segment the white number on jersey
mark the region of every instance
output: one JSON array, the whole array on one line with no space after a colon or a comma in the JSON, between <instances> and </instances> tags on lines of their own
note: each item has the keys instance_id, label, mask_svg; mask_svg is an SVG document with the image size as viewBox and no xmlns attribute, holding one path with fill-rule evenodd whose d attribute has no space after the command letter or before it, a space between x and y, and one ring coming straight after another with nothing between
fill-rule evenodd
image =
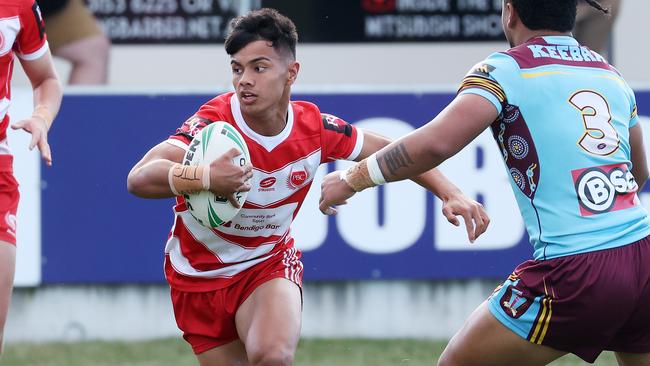
<instances>
[{"instance_id":1,"label":"white number on jersey","mask_svg":"<svg viewBox=\"0 0 650 366\"><path fill-rule=\"evenodd\" d=\"M581 112L584 124L585 131L578 143L583 149L590 153L597 155L609 155L618 149L619 145L619 138L617 132L611 123L611 117L610 108L605 98L601 95L593 91L584 90L574 93L568 101Z\"/></svg>"}]
</instances>

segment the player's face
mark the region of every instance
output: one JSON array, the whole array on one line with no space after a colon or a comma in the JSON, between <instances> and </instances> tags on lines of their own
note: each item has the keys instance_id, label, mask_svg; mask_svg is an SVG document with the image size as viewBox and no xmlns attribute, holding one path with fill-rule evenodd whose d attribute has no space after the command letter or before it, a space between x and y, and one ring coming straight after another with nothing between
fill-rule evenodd
<instances>
[{"instance_id":1,"label":"player's face","mask_svg":"<svg viewBox=\"0 0 650 366\"><path fill-rule=\"evenodd\" d=\"M269 108L279 104L284 100L288 102L290 87L297 75L297 64L290 56L279 53L272 47L270 42L263 40L259 40L250 43L231 57L231 64L233 83L243 114L261 114Z\"/></svg>"}]
</instances>

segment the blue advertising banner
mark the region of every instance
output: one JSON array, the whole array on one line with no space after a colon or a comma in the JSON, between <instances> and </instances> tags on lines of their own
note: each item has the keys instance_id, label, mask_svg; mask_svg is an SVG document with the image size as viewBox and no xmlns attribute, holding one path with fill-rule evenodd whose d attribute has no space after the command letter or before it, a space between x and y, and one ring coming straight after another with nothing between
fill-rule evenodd
<instances>
[{"instance_id":1,"label":"blue advertising banner","mask_svg":"<svg viewBox=\"0 0 650 366\"><path fill-rule=\"evenodd\" d=\"M203 103L213 96L209 95L67 95L55 127L49 136L55 162L53 168L42 168L42 283L148 283L164 281L162 268L164 247L173 217L171 209L174 200L145 200L130 195L126 189L126 178L130 169L151 147L164 140ZM492 218L491 228L474 245L468 242L464 229L451 226L440 213L440 202L413 182L402 182L363 192L351 200L336 217L324 217L317 209L320 179L329 170L344 166L345 162L322 167L293 228L297 246L302 249L306 280L371 279L403 279L504 278L519 263L531 257L532 252L497 149L490 136L485 132L469 146L441 167L444 173L469 195L483 202ZM294 94L293 99L313 101L324 112L335 114L349 122L391 137L401 136L426 123L454 97L449 93L350 93L306 94ZM641 115L650 104L650 92L638 92L637 97Z\"/></svg>"}]
</instances>

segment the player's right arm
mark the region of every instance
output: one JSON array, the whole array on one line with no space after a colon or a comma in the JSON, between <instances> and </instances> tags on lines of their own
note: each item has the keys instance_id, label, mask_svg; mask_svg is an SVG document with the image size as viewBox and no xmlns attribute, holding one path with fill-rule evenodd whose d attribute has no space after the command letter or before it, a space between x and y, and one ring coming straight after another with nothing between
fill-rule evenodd
<instances>
[{"instance_id":1,"label":"player's right arm","mask_svg":"<svg viewBox=\"0 0 650 366\"><path fill-rule=\"evenodd\" d=\"M339 171L328 174L323 180L321 187L321 211L329 207L343 204L358 191L376 185L374 176L380 175L383 182L391 182L415 177L434 168L458 152L475 138L497 118L499 112L489 100L477 94L460 94L443 111L430 122L378 151L375 155L365 159L348 170L343 180Z\"/></svg>"},{"instance_id":2,"label":"player's right arm","mask_svg":"<svg viewBox=\"0 0 650 366\"><path fill-rule=\"evenodd\" d=\"M177 196L172 189L172 179L193 179L189 176L172 178L173 171L182 161L186 151L175 144L164 141L151 149L144 156L131 170L127 179L127 188L130 193L143 198L165 198ZM252 167L248 165L242 167L236 166L232 163L232 159L240 153L235 149L231 149L208 165L200 167L204 169L209 168L209 191L220 196L228 197L231 203L237 207L239 206L234 196L235 192L250 191L250 185L248 181L252 176ZM197 190L202 190L202 182L197 181ZM193 184L193 182L180 182L180 184ZM176 181L177 188L180 181Z\"/></svg>"},{"instance_id":3,"label":"player's right arm","mask_svg":"<svg viewBox=\"0 0 650 366\"><path fill-rule=\"evenodd\" d=\"M649 174L645 146L644 148L643 132L640 123L636 123L629 129L630 137L629 137L631 153L632 173L638 185L638 191L641 191L648 178Z\"/></svg>"}]
</instances>

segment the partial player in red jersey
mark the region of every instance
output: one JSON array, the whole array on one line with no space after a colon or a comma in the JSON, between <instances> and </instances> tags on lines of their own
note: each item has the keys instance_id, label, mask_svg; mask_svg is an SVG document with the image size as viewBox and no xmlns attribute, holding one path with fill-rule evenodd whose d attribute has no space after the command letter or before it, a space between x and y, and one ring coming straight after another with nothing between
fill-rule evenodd
<instances>
[{"instance_id":1,"label":"partial player in red jersey","mask_svg":"<svg viewBox=\"0 0 650 366\"><path fill-rule=\"evenodd\" d=\"M388 144L389 140L373 133L356 128L335 116L323 113L312 103L290 100L291 85L295 82L300 66L295 60L296 30L291 20L270 9L261 9L235 19L225 43L226 51L231 57L234 92L220 95L205 104L168 139L151 149L134 167L128 176L128 189L135 195L146 198L174 197L173 190L180 193L203 190L203 182L195 183L169 173L182 160L188 145L200 130L214 121L226 121L240 132L248 145L252 166L236 167L230 162L237 152L231 151L208 165L193 167L195 174L209 174L210 192L231 198L238 191L249 191L246 202L232 221L215 229L208 229L192 218L182 197L178 197L174 208L175 220L166 245L165 273L169 283L177 323L202 365L291 365L300 334L302 299L301 291L303 267L289 228L305 198L319 165L336 159L360 160ZM489 220L481 205L465 196L437 171L432 169L414 180L434 193L444 201L443 212L450 222L458 226L457 214L466 221L469 239L473 240L486 230Z\"/></svg>"},{"instance_id":2,"label":"partial player in red jersey","mask_svg":"<svg viewBox=\"0 0 650 366\"><path fill-rule=\"evenodd\" d=\"M13 284L15 265L16 225L16 214L19 197L18 184L13 175L13 157L9 148L6 131L9 124L8 112L11 96L10 86L13 68L14 55L17 55L25 72L30 79L34 93L34 111L32 116L12 125L12 129L22 129L33 135L29 148L38 147L45 162L48 166L52 165L52 158L47 139L47 133L59 108L62 94L60 84L54 69L46 38L44 25L39 8L34 0L5 0L0 7L0 219L0 273L0 351L2 344L4 326L10 301Z\"/></svg>"}]
</instances>

